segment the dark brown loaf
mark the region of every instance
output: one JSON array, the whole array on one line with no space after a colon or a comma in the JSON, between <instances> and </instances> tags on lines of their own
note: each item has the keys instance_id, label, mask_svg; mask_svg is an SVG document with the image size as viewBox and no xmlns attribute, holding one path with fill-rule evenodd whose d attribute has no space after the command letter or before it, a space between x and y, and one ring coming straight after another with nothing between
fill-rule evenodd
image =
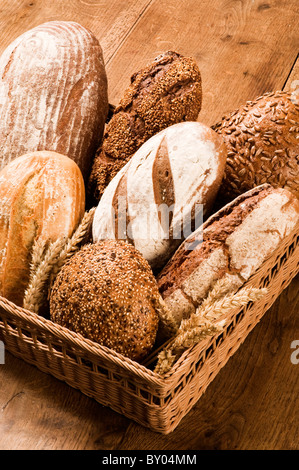
<instances>
[{"instance_id":1,"label":"dark brown loaf","mask_svg":"<svg viewBox=\"0 0 299 470\"><path fill-rule=\"evenodd\" d=\"M132 359L138 361L145 357L152 348L156 338L159 319L156 311L160 297L156 281L148 264L134 247L122 241L106 241L98 244L87 244L68 261L57 276L50 296L50 314L53 321Z\"/></svg>"},{"instance_id":2,"label":"dark brown loaf","mask_svg":"<svg viewBox=\"0 0 299 470\"><path fill-rule=\"evenodd\" d=\"M240 196L212 216L192 235L186 239L160 274L157 279L160 292L166 304L178 322L194 313L201 302L206 296L217 280L225 278L232 289L238 289L277 247L282 239L295 228L299 221L299 200L286 189L274 188L269 185L262 185Z\"/></svg>"},{"instance_id":3,"label":"dark brown loaf","mask_svg":"<svg viewBox=\"0 0 299 470\"><path fill-rule=\"evenodd\" d=\"M268 183L275 187L285 187L299 197L299 104L295 103L293 96L289 92L278 91L274 93L268 93L258 98L252 102L248 102L236 111L223 117L221 121L211 127L222 136L227 146L228 155L223 182L220 191L220 196L226 200L230 200L242 193L260 184Z\"/></svg>"},{"instance_id":4,"label":"dark brown loaf","mask_svg":"<svg viewBox=\"0 0 299 470\"><path fill-rule=\"evenodd\" d=\"M5 50L0 60L0 169L15 158L29 152L43 150L54 151L68 156L77 163L86 181L89 175L92 160L103 135L104 126L108 110L107 81L101 46L95 36L85 28L77 23L65 21L52 21L43 24L22 34Z\"/></svg>"},{"instance_id":5,"label":"dark brown loaf","mask_svg":"<svg viewBox=\"0 0 299 470\"><path fill-rule=\"evenodd\" d=\"M111 180L145 141L158 132L167 127L178 122L196 120L201 107L201 76L197 65L193 59L184 57L175 52L166 52L158 57L150 64L132 76L130 86L125 92L110 121L105 130L103 141L98 151L95 159L89 184L88 192L93 200L98 202L105 188Z\"/></svg>"}]
</instances>

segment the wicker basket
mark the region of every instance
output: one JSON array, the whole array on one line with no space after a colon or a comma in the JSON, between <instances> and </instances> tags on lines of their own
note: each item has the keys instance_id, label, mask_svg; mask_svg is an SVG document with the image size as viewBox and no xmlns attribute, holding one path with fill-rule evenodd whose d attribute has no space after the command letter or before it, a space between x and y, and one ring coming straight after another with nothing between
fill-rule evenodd
<instances>
[{"instance_id":1,"label":"wicker basket","mask_svg":"<svg viewBox=\"0 0 299 470\"><path fill-rule=\"evenodd\" d=\"M184 352L165 377L161 377L149 368L135 362L109 349L86 339L38 315L18 307L0 296L0 337L4 342L7 351L72 386L100 403L157 432L167 434L174 430L181 420L198 400L211 382L266 312L299 271L299 232L297 227L249 280L246 285L256 287L267 287L267 294L260 300L238 311L232 311L227 325L222 333L212 338L203 341Z\"/></svg>"}]
</instances>

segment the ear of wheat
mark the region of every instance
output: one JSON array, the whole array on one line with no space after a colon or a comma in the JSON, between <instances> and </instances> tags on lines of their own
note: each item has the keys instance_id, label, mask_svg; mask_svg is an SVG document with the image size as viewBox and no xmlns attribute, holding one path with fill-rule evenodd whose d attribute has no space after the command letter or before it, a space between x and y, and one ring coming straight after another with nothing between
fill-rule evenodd
<instances>
[{"instance_id":1,"label":"ear of wheat","mask_svg":"<svg viewBox=\"0 0 299 470\"><path fill-rule=\"evenodd\" d=\"M85 213L78 227L70 238L62 237L53 242L45 241L41 239L37 239L34 244L32 252L32 259L30 273L29 285L25 292L23 303L23 307L38 314L40 308L48 297L47 293L49 292L58 273L70 257L79 249L88 233L94 216L95 208L94 208Z\"/></svg>"},{"instance_id":2,"label":"ear of wheat","mask_svg":"<svg viewBox=\"0 0 299 470\"><path fill-rule=\"evenodd\" d=\"M218 283L208 297L204 300L195 313L191 315L188 319L182 321L174 338L166 344L165 348L158 353L157 362L154 371L161 375L166 374L184 351L207 337L213 336L223 330L233 309L240 309L250 302L254 302L262 298L266 293L268 289L258 289L251 287L245 287L236 292L229 293L229 288L225 295L221 295L225 292L224 284Z\"/></svg>"}]
</instances>

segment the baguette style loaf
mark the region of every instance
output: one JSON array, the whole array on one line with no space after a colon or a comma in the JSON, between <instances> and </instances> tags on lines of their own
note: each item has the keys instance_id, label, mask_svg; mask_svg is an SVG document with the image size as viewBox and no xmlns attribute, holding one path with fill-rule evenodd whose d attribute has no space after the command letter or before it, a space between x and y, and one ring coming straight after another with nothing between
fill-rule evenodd
<instances>
[{"instance_id":1,"label":"baguette style loaf","mask_svg":"<svg viewBox=\"0 0 299 470\"><path fill-rule=\"evenodd\" d=\"M133 244L145 257L154 271L163 267L178 246L202 221L202 216L206 216L210 211L222 180L226 157L226 149L221 137L208 127L198 122L189 121L176 124L161 131L144 143L122 170L115 176L106 189L95 211L92 229L94 242L111 238L124 239Z\"/></svg>"},{"instance_id":2,"label":"baguette style loaf","mask_svg":"<svg viewBox=\"0 0 299 470\"><path fill-rule=\"evenodd\" d=\"M78 225L84 213L85 207L85 191L83 177L77 164L68 157L52 152L43 151L30 153L15 159L0 171L0 295L20 306L22 305L25 290L28 286L33 245L36 240L46 241L54 241L61 237L69 237Z\"/></svg>"},{"instance_id":3,"label":"baguette style loaf","mask_svg":"<svg viewBox=\"0 0 299 470\"><path fill-rule=\"evenodd\" d=\"M33 151L54 151L70 157L77 163L86 182L90 172L92 160L103 135L104 126L108 111L107 80L101 46L92 33L77 23L65 21L51 21L40 25L24 33L9 45L0 58L0 170L14 158Z\"/></svg>"},{"instance_id":4,"label":"baguette style loaf","mask_svg":"<svg viewBox=\"0 0 299 470\"><path fill-rule=\"evenodd\" d=\"M194 313L201 302L208 294L216 281L225 277L233 290L237 290L261 265L266 258L278 247L281 240L295 228L299 221L299 200L288 190L280 188L274 188L269 185L262 185L240 196L213 215L193 234L185 240L165 267L157 276L157 280L160 292L166 304L178 322Z\"/></svg>"},{"instance_id":5,"label":"baguette style loaf","mask_svg":"<svg viewBox=\"0 0 299 470\"><path fill-rule=\"evenodd\" d=\"M97 152L88 186L88 192L92 201L98 202L110 181L127 162L143 143L155 134L169 126L182 121L196 121L201 108L202 96L200 71L194 59L183 56L175 52L168 51L155 58L153 62L133 75L130 84L116 108L112 117L106 127L102 143Z\"/></svg>"},{"instance_id":6,"label":"baguette style loaf","mask_svg":"<svg viewBox=\"0 0 299 470\"><path fill-rule=\"evenodd\" d=\"M225 200L230 200L242 193L258 185L268 183L275 187L285 187L299 197L299 104L295 103L291 93L280 91L267 93L253 101L248 102L232 113L223 117L221 121L211 127L218 133L222 135L227 147L228 155L223 182L220 189L221 197Z\"/></svg>"}]
</instances>

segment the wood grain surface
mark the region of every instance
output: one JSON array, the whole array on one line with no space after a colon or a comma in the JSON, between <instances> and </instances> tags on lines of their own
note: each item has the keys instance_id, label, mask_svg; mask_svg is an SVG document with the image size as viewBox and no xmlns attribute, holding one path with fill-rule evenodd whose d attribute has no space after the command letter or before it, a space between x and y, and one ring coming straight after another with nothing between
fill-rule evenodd
<instances>
[{"instance_id":1,"label":"wood grain surface","mask_svg":"<svg viewBox=\"0 0 299 470\"><path fill-rule=\"evenodd\" d=\"M153 432L104 407L65 384L27 364L6 352L4 365L0 365L0 449L7 450L33 449L90 450L199 450L203 449L264 450L299 450L298 365L291 363L292 342L299 339L299 276L283 293L212 383L199 401L171 434L164 436ZM163 51L171 49L196 58L202 74L203 86L203 105L199 120L211 126L224 113L265 92L283 88L295 91L299 86L299 71L298 60L299 40L298 31L299 15L298 0L202 0L128 0L68 0L2 0L0 6L0 53L18 35L42 22L55 19L78 21L93 31L102 43L108 77L110 103L117 104L133 73Z\"/></svg>"}]
</instances>

